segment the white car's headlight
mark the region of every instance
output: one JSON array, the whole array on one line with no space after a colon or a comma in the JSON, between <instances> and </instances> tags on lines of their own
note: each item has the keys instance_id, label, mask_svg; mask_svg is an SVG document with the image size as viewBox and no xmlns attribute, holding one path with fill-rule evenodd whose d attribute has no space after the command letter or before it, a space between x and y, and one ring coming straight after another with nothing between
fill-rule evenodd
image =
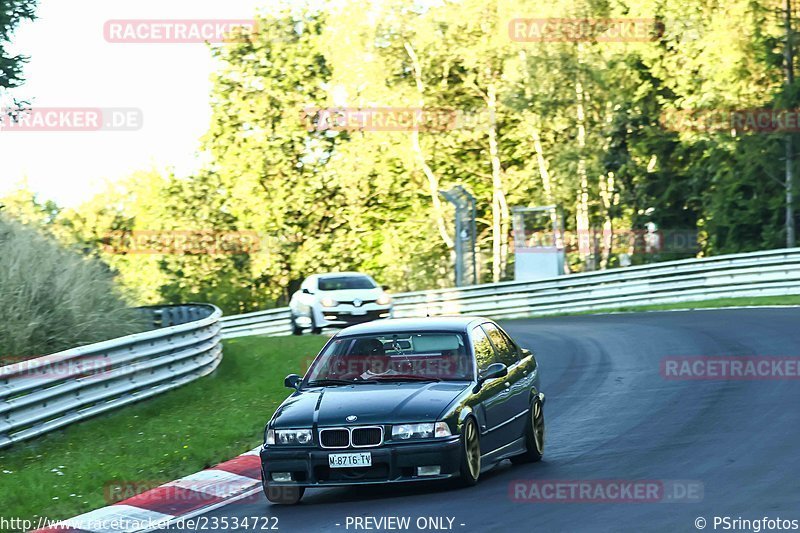
<instances>
[{"instance_id":1,"label":"white car's headlight","mask_svg":"<svg viewBox=\"0 0 800 533\"><path fill-rule=\"evenodd\" d=\"M268 445L306 445L311 443L312 439L312 431L309 429L301 429L279 430L270 429L266 431L265 442Z\"/></svg>"},{"instance_id":2,"label":"white car's headlight","mask_svg":"<svg viewBox=\"0 0 800 533\"><path fill-rule=\"evenodd\" d=\"M376 304L381 305L387 305L391 303L392 301L391 297L387 294L383 294L376 300Z\"/></svg>"},{"instance_id":3,"label":"white car's headlight","mask_svg":"<svg viewBox=\"0 0 800 533\"><path fill-rule=\"evenodd\" d=\"M449 427L445 422L435 422L437 423L405 424L394 425L392 428L392 439L404 440L415 439L420 439L436 437L446 437L451 435Z\"/></svg>"},{"instance_id":4,"label":"white car's headlight","mask_svg":"<svg viewBox=\"0 0 800 533\"><path fill-rule=\"evenodd\" d=\"M334 307L338 305L337 301L331 298L324 298L320 300L321 305L324 307Z\"/></svg>"}]
</instances>

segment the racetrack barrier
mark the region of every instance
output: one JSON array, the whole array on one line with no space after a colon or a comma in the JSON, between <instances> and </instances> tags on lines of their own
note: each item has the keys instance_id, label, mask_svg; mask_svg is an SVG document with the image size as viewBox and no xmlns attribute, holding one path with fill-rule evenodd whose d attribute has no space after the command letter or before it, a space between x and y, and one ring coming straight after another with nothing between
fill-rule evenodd
<instances>
[{"instance_id":1,"label":"racetrack barrier","mask_svg":"<svg viewBox=\"0 0 800 533\"><path fill-rule=\"evenodd\" d=\"M222 357L220 309L207 303L140 308L150 317L155 329L64 351L0 367L0 447L40 435L69 424L169 390L210 373L217 367Z\"/></svg>"},{"instance_id":2,"label":"racetrack barrier","mask_svg":"<svg viewBox=\"0 0 800 533\"><path fill-rule=\"evenodd\" d=\"M394 294L394 317L420 317L459 314L485 316L495 318L513 318L616 309L646 305L695 302L712 299L736 297L775 296L800 293L800 249L780 249L765 251L676 261L555 277L536 281L509 282ZM250 335L285 335L291 333L291 319L288 307L222 317L222 337L227 338Z\"/></svg>"}]
</instances>

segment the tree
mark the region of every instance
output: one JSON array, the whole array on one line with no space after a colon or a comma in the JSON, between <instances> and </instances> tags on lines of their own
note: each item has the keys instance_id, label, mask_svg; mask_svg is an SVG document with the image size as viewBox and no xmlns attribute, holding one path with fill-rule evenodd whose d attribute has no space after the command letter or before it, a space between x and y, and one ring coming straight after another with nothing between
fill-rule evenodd
<instances>
[{"instance_id":1,"label":"tree","mask_svg":"<svg viewBox=\"0 0 800 533\"><path fill-rule=\"evenodd\" d=\"M27 59L21 55L11 55L6 48L14 31L22 20L32 20L35 16L35 11L37 0L1 0L0 5L0 96L8 89L19 86L22 82L22 67Z\"/></svg>"}]
</instances>

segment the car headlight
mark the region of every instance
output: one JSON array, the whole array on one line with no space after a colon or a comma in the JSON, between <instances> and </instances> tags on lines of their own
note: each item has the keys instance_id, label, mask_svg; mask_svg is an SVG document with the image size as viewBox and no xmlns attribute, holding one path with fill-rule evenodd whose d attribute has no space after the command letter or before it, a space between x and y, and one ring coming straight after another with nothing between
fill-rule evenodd
<instances>
[{"instance_id":1,"label":"car headlight","mask_svg":"<svg viewBox=\"0 0 800 533\"><path fill-rule=\"evenodd\" d=\"M387 294L383 294L376 299L376 304L381 305L387 305L391 303L392 301L391 297Z\"/></svg>"},{"instance_id":2,"label":"car headlight","mask_svg":"<svg viewBox=\"0 0 800 533\"><path fill-rule=\"evenodd\" d=\"M404 424L394 425L392 428L392 439L402 440L446 437L452 435L449 426L444 422L435 422L437 423Z\"/></svg>"},{"instance_id":3,"label":"car headlight","mask_svg":"<svg viewBox=\"0 0 800 533\"><path fill-rule=\"evenodd\" d=\"M324 298L320 300L321 305L324 307L334 307L338 305L337 301L331 298Z\"/></svg>"},{"instance_id":4,"label":"car headlight","mask_svg":"<svg viewBox=\"0 0 800 533\"><path fill-rule=\"evenodd\" d=\"M300 429L280 430L268 429L265 436L265 443L268 445L306 445L311 443L312 439L312 431L309 429Z\"/></svg>"}]
</instances>

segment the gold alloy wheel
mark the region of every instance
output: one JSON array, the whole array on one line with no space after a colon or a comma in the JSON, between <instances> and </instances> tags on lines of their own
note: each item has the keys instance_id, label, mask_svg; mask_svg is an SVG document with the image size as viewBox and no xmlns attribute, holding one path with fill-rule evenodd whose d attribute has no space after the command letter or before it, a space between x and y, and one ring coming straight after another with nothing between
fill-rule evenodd
<instances>
[{"instance_id":1,"label":"gold alloy wheel","mask_svg":"<svg viewBox=\"0 0 800 533\"><path fill-rule=\"evenodd\" d=\"M477 479L480 473L481 457L479 440L477 427L474 421L470 418L465 427L465 445L467 464L469 472L473 479Z\"/></svg>"},{"instance_id":2,"label":"gold alloy wheel","mask_svg":"<svg viewBox=\"0 0 800 533\"><path fill-rule=\"evenodd\" d=\"M532 423L535 445L538 453L542 455L544 451L544 431L545 433L544 421L542 405L539 401L535 401L532 410Z\"/></svg>"}]
</instances>

